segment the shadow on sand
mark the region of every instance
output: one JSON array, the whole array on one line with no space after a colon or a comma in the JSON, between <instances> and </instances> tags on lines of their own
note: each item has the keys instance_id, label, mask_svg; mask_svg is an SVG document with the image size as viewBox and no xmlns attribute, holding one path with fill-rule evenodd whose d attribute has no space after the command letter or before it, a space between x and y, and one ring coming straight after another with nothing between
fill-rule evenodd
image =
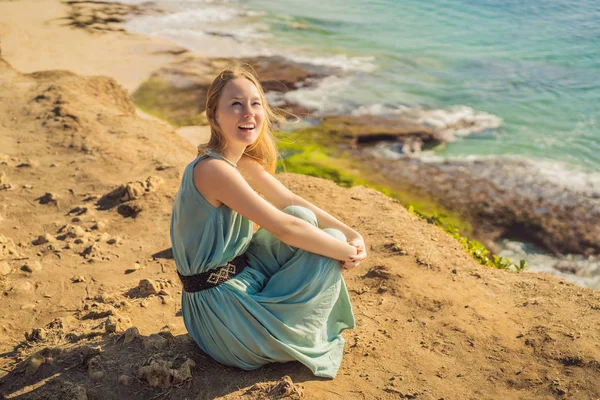
<instances>
[{"instance_id":1,"label":"shadow on sand","mask_svg":"<svg viewBox=\"0 0 600 400\"><path fill-rule=\"evenodd\" d=\"M21 344L11 352L0 354L0 358L15 358L20 354L28 354L17 366L0 380L0 399L28 399L36 400L47 399L116 400L129 399L133 400L184 399L212 399L233 393L243 388L249 388L258 383L278 381L287 374L294 383L323 379L315 377L305 366L297 362L271 364L253 371L246 371L221 365L203 353L188 334L173 336L167 331L144 337L140 335L125 345L124 334L107 334L89 339L82 339L77 342L51 346L46 343L34 343L33 348L26 344ZM138 378L139 369L150 364L154 361L171 366L171 373L189 360L196 364L190 371L192 379L179 382L167 373L167 378L160 380L163 387L151 387L147 379ZM277 394L264 389L259 398L280 398Z\"/></svg>"}]
</instances>

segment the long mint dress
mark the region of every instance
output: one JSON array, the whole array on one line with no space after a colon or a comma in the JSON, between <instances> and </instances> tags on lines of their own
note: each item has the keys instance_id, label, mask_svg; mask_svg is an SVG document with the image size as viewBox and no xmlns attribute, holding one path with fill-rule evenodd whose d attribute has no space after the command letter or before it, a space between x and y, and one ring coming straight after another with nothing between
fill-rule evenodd
<instances>
[{"instance_id":1,"label":"long mint dress","mask_svg":"<svg viewBox=\"0 0 600 400\"><path fill-rule=\"evenodd\" d=\"M289 246L262 228L253 235L251 221L224 205L217 208L208 203L195 187L193 179L193 169L197 162L209 156L235 165L217 154L209 151L198 157L185 168L180 188L175 198L171 223L171 236L174 258L179 272L183 275L197 274L224 265L243 252L249 257L248 265L242 273L214 288L194 293L182 292L182 312L186 328L202 350L219 362L247 370L255 369L267 363L278 362L299 361L308 367L316 376L335 377L342 359L344 342L341 331L354 327L354 319L348 294L342 275L339 261ZM283 211L317 225L317 221L313 212L301 206L290 206ZM337 229L323 229L340 240L345 240L344 235Z\"/></svg>"}]
</instances>

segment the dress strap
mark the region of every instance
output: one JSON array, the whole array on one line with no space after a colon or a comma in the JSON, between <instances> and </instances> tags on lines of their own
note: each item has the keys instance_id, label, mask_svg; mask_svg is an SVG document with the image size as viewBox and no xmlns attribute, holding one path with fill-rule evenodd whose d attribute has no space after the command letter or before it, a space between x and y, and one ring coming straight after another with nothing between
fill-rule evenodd
<instances>
[{"instance_id":1,"label":"dress strap","mask_svg":"<svg viewBox=\"0 0 600 400\"><path fill-rule=\"evenodd\" d=\"M237 169L237 164L227 159L223 156L217 153L213 152L210 148L206 148L204 151L204 155L209 156L213 158L220 159L227 162L235 168Z\"/></svg>"}]
</instances>

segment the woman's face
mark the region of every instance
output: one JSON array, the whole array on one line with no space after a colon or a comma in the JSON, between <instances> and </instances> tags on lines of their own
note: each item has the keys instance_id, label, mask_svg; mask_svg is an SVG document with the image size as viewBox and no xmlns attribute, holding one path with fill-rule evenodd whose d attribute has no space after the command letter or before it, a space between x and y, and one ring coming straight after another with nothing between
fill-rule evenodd
<instances>
[{"instance_id":1,"label":"woman's face","mask_svg":"<svg viewBox=\"0 0 600 400\"><path fill-rule=\"evenodd\" d=\"M264 119L264 110L259 91L251 81L243 77L239 77L228 82L224 87L218 103L216 114L216 120L228 144L238 144L246 146L250 145L255 142L262 130Z\"/></svg>"}]
</instances>

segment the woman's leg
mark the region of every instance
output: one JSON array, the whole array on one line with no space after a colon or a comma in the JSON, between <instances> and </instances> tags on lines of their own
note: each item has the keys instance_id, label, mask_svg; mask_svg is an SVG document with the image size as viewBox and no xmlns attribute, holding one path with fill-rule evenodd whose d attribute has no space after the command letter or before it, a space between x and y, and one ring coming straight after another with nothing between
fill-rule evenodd
<instances>
[{"instance_id":1,"label":"woman's leg","mask_svg":"<svg viewBox=\"0 0 600 400\"><path fill-rule=\"evenodd\" d=\"M262 271L269 277L264 287L256 293L251 294L248 298L252 300L244 303L244 308L261 327L255 331L245 327L246 336L262 346L259 352L261 357L275 361L288 361L294 358L306 365L318 376L334 377L342 359L344 340L340 334L344 329L355 327L349 296L342 275L341 265L337 260L290 246L282 242L264 229L260 229L255 235L247 252L250 256L251 266ZM285 212L318 226L314 213L303 207L295 206L286 208ZM346 241L344 234L337 229L324 229L324 231L340 240ZM267 335L267 341L254 340L262 335Z\"/></svg>"},{"instance_id":2,"label":"woman's leg","mask_svg":"<svg viewBox=\"0 0 600 400\"><path fill-rule=\"evenodd\" d=\"M276 237L266 230L261 227L254 235L246 252L250 260L250 266L258 270L269 277L278 272L281 266L285 265L294 255L299 250L282 242ZM314 213L310 210L304 207L298 206L289 206L282 211L305 221L315 226L318 226L317 219Z\"/></svg>"},{"instance_id":3,"label":"woman's leg","mask_svg":"<svg viewBox=\"0 0 600 400\"><path fill-rule=\"evenodd\" d=\"M261 290L260 294L269 298L275 302L300 302L307 301L317 293L333 285L340 280L342 271L339 261L287 245L267 231L261 228L254 236L248 251L251 266L265 274L269 279L267 285ZM291 206L284 209L283 211L309 222L314 226L318 226L315 214L309 209L299 206ZM326 227L323 231L342 241L346 242L346 237L340 230Z\"/></svg>"}]
</instances>

